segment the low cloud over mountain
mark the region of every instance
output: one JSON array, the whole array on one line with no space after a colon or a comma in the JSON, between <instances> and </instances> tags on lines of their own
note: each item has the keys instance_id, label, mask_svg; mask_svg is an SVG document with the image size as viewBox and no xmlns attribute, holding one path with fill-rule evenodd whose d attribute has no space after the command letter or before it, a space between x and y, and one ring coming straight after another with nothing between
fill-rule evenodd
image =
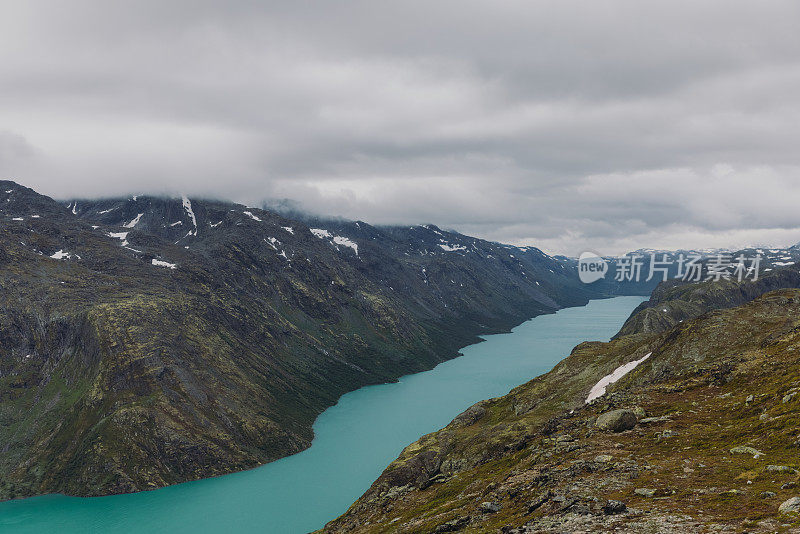
<instances>
[{"instance_id":1,"label":"low cloud over mountain","mask_svg":"<svg viewBox=\"0 0 800 534\"><path fill-rule=\"evenodd\" d=\"M164 192L219 197L255 204L267 199L296 199L306 210L381 223L430 222L491 239L541 246L549 251L575 254L588 247L611 253L645 246L670 247L733 246L754 243L791 243L800 240L800 212L792 208L799 192L800 38L796 29L800 8L795 2L679 1L661 5L634 1L605 2L343 2L319 4L272 2L143 2L129 3L31 1L0 6L0 177L14 179L57 198Z\"/></svg>"}]
</instances>

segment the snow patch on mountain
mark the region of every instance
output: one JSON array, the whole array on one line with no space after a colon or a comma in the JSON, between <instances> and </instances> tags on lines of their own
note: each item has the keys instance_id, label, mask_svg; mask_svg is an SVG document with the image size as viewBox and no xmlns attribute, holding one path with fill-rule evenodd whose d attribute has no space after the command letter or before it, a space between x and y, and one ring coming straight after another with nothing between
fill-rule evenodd
<instances>
[{"instance_id":1,"label":"snow patch on mountain","mask_svg":"<svg viewBox=\"0 0 800 534\"><path fill-rule=\"evenodd\" d=\"M166 268L173 269L173 270L177 268L177 264L171 263L164 261L156 259L152 259L152 265L160 267L164 267Z\"/></svg>"},{"instance_id":2,"label":"snow patch on mountain","mask_svg":"<svg viewBox=\"0 0 800 534\"><path fill-rule=\"evenodd\" d=\"M127 236L129 235L129 232L120 232L116 233L106 233L107 236L113 238L119 239L122 241L121 246L126 247L128 246Z\"/></svg>"},{"instance_id":3,"label":"snow patch on mountain","mask_svg":"<svg viewBox=\"0 0 800 534\"><path fill-rule=\"evenodd\" d=\"M358 245L354 242L346 237L338 236L333 236L333 240L335 244L352 248L355 252L358 256Z\"/></svg>"},{"instance_id":4,"label":"snow patch on mountain","mask_svg":"<svg viewBox=\"0 0 800 534\"><path fill-rule=\"evenodd\" d=\"M58 260L63 260L70 259L74 257L75 257L80 260L80 256L67 252L66 253L64 250L60 250L50 256L50 258Z\"/></svg>"},{"instance_id":5,"label":"snow patch on mountain","mask_svg":"<svg viewBox=\"0 0 800 534\"><path fill-rule=\"evenodd\" d=\"M430 225L422 225L422 228L424 228L440 236L444 236L445 235L441 232L437 230Z\"/></svg>"},{"instance_id":6,"label":"snow patch on mountain","mask_svg":"<svg viewBox=\"0 0 800 534\"><path fill-rule=\"evenodd\" d=\"M196 216L193 210L191 201L184 195L182 198L182 202L184 209L191 219L195 230L186 235L192 235L197 236L198 229Z\"/></svg>"},{"instance_id":7,"label":"snow patch on mountain","mask_svg":"<svg viewBox=\"0 0 800 534\"><path fill-rule=\"evenodd\" d=\"M321 239L330 239L332 243L337 246L343 246L351 248L358 255L358 244L346 237L334 235L326 229L310 228L312 234Z\"/></svg>"},{"instance_id":8,"label":"snow patch on mountain","mask_svg":"<svg viewBox=\"0 0 800 534\"><path fill-rule=\"evenodd\" d=\"M123 226L123 227L128 228L134 228L140 221L144 213L139 213L133 220Z\"/></svg>"},{"instance_id":9,"label":"snow patch on mountain","mask_svg":"<svg viewBox=\"0 0 800 534\"><path fill-rule=\"evenodd\" d=\"M314 228L310 228L311 233L317 237L321 239L328 238L332 237L332 235L329 231L322 229Z\"/></svg>"},{"instance_id":10,"label":"snow patch on mountain","mask_svg":"<svg viewBox=\"0 0 800 534\"><path fill-rule=\"evenodd\" d=\"M592 387L585 402L587 404L604 395L608 386L614 383L623 377L651 356L653 352L650 352L640 359L625 364L617 368L610 374L605 376L596 384Z\"/></svg>"}]
</instances>

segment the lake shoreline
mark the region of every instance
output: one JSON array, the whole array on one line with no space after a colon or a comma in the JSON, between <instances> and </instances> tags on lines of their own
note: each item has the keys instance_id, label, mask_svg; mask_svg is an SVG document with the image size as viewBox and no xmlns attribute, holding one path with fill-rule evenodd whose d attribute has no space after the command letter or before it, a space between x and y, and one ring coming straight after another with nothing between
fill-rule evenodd
<instances>
[{"instance_id":1,"label":"lake shoreline","mask_svg":"<svg viewBox=\"0 0 800 534\"><path fill-rule=\"evenodd\" d=\"M393 416L397 423L382 429L384 434L397 431L393 426L402 427L402 431L379 447L379 454L367 449L361 452L365 463L370 458L370 468L359 471L354 481L341 480L343 474L330 474L330 483L341 483L347 487L347 496L326 507L327 511L305 512L320 518L308 524L308 530L318 528L341 513L357 498L404 447L424 434L445 426L453 417L479 400L506 392L510 389L545 372L568 354L574 345L592 336L591 329L597 326L589 321L558 347L557 356L541 362L535 360L530 372L516 368L492 387L486 387L483 380L475 381L475 377L492 370L478 367L468 371L476 362L488 363L479 356L487 345L497 347L500 340L519 339L514 335L535 324L573 322L585 311L591 312L603 303L629 301L622 312L615 310L616 315L603 332L603 339L611 337L643 297L618 297L609 299L595 299L583 306L563 308L551 314L543 314L521 322L507 332L482 335L477 342L464 346L454 358L449 359L426 371L404 375L395 382L365 386L341 396L335 405L321 413L314 424L315 437L310 447L300 452L255 468L221 476L201 479L146 492L90 498L62 497L54 494L0 503L0 515L7 518L12 508L36 510L40 501L47 507L49 502L63 509L55 515L85 515L94 521L99 519L89 510L94 507L103 509L112 516L123 511L127 518L130 511L147 510L153 516L152 504L164 499L178 508L197 508L191 502L201 494L200 502L208 497L207 493L196 488L227 487L239 480L273 479L254 483L259 486L259 491L251 492L252 506L259 506L258 497L275 500L277 495L288 490L279 483L282 477L295 482L296 500L287 499L286 506L276 505L272 511L256 514L275 517L282 512L308 500L315 501L305 490L321 491L318 479L328 473L329 464L342 458L317 460L317 449L336 439L335 434L347 433L355 420L374 416L373 425L380 425ZM428 406L417 399L438 388L454 392L445 398L431 400ZM283 517L271 532L299 532L292 525L291 517ZM387 413L375 415L367 410L366 415L359 411L375 402L386 402ZM387 396L410 387L421 387L419 391L406 392L410 399L380 401ZM100 521L103 531L132 523L122 518L118 524L110 519ZM533 341L540 342L539 337L550 335L558 337L558 331L551 328L535 334ZM316 463L309 474L299 465L310 457ZM349 453L362 444L356 441L342 446ZM247 503L230 503L230 507L248 509ZM433 418L429 412L431 407L441 411ZM396 404L411 404L398 412ZM511 352L528 350L528 343ZM191 523L195 522L189 514L180 513ZM220 505L210 503L209 507L224 510ZM513 360L513 356L500 354L504 358ZM475 389L465 395L464 388ZM436 385L435 376L444 382ZM462 394L461 400L449 397ZM0 518L0 527L8 524ZM365 401L362 407L357 406L360 400ZM381 436L363 439L385 439ZM332 438L331 425L336 428ZM301 479L310 474L304 483ZM409 412L416 416L409 419Z\"/></svg>"}]
</instances>

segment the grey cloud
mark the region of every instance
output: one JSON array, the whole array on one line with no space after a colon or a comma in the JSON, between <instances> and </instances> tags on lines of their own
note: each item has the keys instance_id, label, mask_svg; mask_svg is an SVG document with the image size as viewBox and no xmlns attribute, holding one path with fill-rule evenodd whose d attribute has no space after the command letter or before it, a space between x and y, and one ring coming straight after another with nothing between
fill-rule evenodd
<instances>
[{"instance_id":1,"label":"grey cloud","mask_svg":"<svg viewBox=\"0 0 800 534\"><path fill-rule=\"evenodd\" d=\"M796 29L800 5L791 1L642 2L500 1L373 2L364 0L329 3L184 0L124 2L30 0L0 6L0 122L0 144L0 173L54 196L166 192L216 196L255 204L267 198L292 198L309 210L381 223L434 223L485 237L574 254L587 247L610 253L645 246L727 246L738 240L800 242L798 171L800 167L800 37Z\"/></svg>"},{"instance_id":2,"label":"grey cloud","mask_svg":"<svg viewBox=\"0 0 800 534\"><path fill-rule=\"evenodd\" d=\"M0 165L11 167L19 165L31 160L35 155L35 150L23 136L6 131L0 131Z\"/></svg>"}]
</instances>

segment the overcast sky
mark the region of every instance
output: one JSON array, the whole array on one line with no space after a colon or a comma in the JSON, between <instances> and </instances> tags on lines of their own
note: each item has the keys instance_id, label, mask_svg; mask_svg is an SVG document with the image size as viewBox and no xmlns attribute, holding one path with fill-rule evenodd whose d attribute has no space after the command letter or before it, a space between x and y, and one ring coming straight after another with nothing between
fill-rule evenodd
<instances>
[{"instance_id":1,"label":"overcast sky","mask_svg":"<svg viewBox=\"0 0 800 534\"><path fill-rule=\"evenodd\" d=\"M135 2L27 1L0 3L0 178L12 179L57 198L145 193L188 193L256 204L267 198L290 198L311 211L380 223L433 223L481 237L575 255L588 248L606 254L643 247L702 247L797 243L800 234L800 1L505 1L340 1L312 2L139 0Z\"/></svg>"}]
</instances>

